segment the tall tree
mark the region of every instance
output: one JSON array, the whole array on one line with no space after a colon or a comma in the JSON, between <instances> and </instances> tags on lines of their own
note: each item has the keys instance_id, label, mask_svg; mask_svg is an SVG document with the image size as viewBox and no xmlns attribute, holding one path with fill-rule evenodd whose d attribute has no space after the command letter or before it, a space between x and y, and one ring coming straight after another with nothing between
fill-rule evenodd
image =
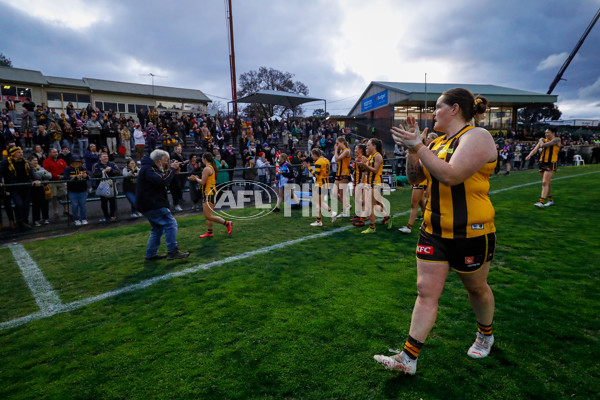
<instances>
[{"instance_id":1,"label":"tall tree","mask_svg":"<svg viewBox=\"0 0 600 400\"><path fill-rule=\"evenodd\" d=\"M5 54L1 53L0 54L0 66L11 67L11 68L13 67L12 62L10 59L3 55Z\"/></svg>"},{"instance_id":2,"label":"tall tree","mask_svg":"<svg viewBox=\"0 0 600 400\"><path fill-rule=\"evenodd\" d=\"M261 90L275 90L305 95L309 93L308 87L303 83L299 81L293 81L293 74L266 67L261 67L256 71L251 71L241 74L239 81L238 97L246 96L257 92ZM264 104L250 104L243 110L248 117L269 118L275 115L281 117L288 112L292 112L298 116L303 115L304 110L300 105L292 109L287 107Z\"/></svg>"},{"instance_id":3,"label":"tall tree","mask_svg":"<svg viewBox=\"0 0 600 400\"><path fill-rule=\"evenodd\" d=\"M562 113L555 104L551 103L545 103L543 104L534 104L530 105L518 110L518 121L525 123L534 123L546 120L557 120L561 117Z\"/></svg>"},{"instance_id":4,"label":"tall tree","mask_svg":"<svg viewBox=\"0 0 600 400\"><path fill-rule=\"evenodd\" d=\"M320 108L319 109L315 109L313 112L313 116L316 117L321 118L325 118L329 116L331 114L327 112L326 113L324 109Z\"/></svg>"}]
</instances>

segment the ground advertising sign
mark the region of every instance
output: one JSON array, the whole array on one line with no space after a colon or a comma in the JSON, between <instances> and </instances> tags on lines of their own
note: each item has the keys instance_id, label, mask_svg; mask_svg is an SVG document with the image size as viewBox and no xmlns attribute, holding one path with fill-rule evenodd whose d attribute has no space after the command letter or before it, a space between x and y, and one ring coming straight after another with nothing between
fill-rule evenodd
<instances>
[{"instance_id":1,"label":"ground advertising sign","mask_svg":"<svg viewBox=\"0 0 600 400\"><path fill-rule=\"evenodd\" d=\"M365 99L361 103L361 112L363 113L371 110L388 104L388 90L383 90L385 91L380 92Z\"/></svg>"}]
</instances>

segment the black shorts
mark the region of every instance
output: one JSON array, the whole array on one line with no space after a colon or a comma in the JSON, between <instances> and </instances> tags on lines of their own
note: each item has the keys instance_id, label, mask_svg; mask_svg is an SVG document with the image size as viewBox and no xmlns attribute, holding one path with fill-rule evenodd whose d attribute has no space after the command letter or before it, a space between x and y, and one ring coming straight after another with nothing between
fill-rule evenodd
<instances>
[{"instance_id":1,"label":"black shorts","mask_svg":"<svg viewBox=\"0 0 600 400\"><path fill-rule=\"evenodd\" d=\"M493 259L495 250L496 240L495 232L473 238L457 239L447 239L432 235L421 229L416 251L417 255L417 259L432 262L447 262L452 268L461 273L469 273L474 272L481 268L483 264Z\"/></svg>"},{"instance_id":2,"label":"black shorts","mask_svg":"<svg viewBox=\"0 0 600 400\"><path fill-rule=\"evenodd\" d=\"M547 172L555 172L557 167L557 163L555 161L554 163L550 162L539 162L539 172L542 173Z\"/></svg>"},{"instance_id":3,"label":"black shorts","mask_svg":"<svg viewBox=\"0 0 600 400\"><path fill-rule=\"evenodd\" d=\"M203 203L206 203L215 204L215 195L213 194L208 195L204 194L203 197Z\"/></svg>"}]
</instances>

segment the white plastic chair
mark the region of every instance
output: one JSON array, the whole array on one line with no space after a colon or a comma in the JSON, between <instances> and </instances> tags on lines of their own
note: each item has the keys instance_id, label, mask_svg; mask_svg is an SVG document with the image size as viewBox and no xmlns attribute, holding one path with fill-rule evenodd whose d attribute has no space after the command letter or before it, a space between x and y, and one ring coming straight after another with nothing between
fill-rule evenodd
<instances>
[{"instance_id":1,"label":"white plastic chair","mask_svg":"<svg viewBox=\"0 0 600 400\"><path fill-rule=\"evenodd\" d=\"M575 166L585 165L585 163L581 155L574 155L574 162Z\"/></svg>"}]
</instances>

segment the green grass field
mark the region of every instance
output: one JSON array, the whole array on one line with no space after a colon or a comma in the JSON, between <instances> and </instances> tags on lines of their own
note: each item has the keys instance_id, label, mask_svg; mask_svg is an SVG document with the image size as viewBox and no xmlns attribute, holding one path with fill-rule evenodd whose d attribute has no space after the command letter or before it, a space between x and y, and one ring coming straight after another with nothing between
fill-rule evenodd
<instances>
[{"instance_id":1,"label":"green grass field","mask_svg":"<svg viewBox=\"0 0 600 400\"><path fill-rule=\"evenodd\" d=\"M537 170L492 177L492 199L496 212L498 244L489 279L496 298L495 345L489 358L474 361L465 354L475 337L476 323L465 291L455 274L450 275L441 299L437 322L420 356L417 374L410 378L381 368L371 356L402 346L408 332L412 307L416 296L415 231L409 236L379 226L376 235L361 235L358 229L337 229L348 224L346 219L317 229L307 225L314 220L295 212L290 219L274 213L260 219L235 222L233 237L227 237L223 226L215 226L215 238L202 241L196 236L206 230L203 216L180 218L179 247L193 253L186 261L145 263L143 258L149 227L146 223L31 242L22 244L65 305L161 276L274 245L272 250L164 280L64 312L0 330L0 399L13 399L411 399L591 399L600 396L600 327L599 262L600 166L561 168L552 183L556 206L540 210L532 206L541 192ZM8 247L0 248L0 323L27 316L40 310ZM409 210L410 188L400 188L389 197L395 214ZM277 244L319 233L332 233L279 248ZM406 223L407 214L394 219L396 229Z\"/></svg>"}]
</instances>

